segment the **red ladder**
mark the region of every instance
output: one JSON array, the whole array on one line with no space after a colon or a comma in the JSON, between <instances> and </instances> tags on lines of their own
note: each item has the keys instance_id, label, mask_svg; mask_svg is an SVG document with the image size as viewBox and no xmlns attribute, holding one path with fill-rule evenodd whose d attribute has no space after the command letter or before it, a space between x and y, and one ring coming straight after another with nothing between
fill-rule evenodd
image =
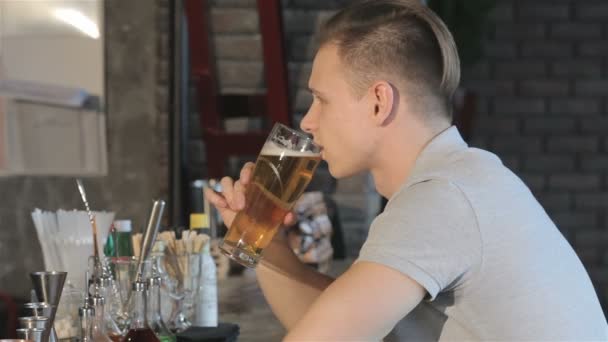
<instances>
[{"instance_id":1,"label":"red ladder","mask_svg":"<svg viewBox=\"0 0 608 342\"><path fill-rule=\"evenodd\" d=\"M263 61L265 66L266 94L261 96L248 96L240 101L233 96L219 95L213 49L210 43L209 16L207 1L199 0L185 0L184 5L188 29L191 70L191 77L196 83L196 89L200 105L201 129L206 148L208 171L208 177L216 178L225 175L225 165L228 157L258 154L273 123L279 122L290 126L291 120L288 88L287 67L284 46L282 17L280 0L257 0L263 51ZM261 130L238 133L227 132L222 126L222 119L226 117L225 108L229 105L235 106L235 102L243 104L246 116L252 112L268 119L268 126Z\"/></svg>"}]
</instances>

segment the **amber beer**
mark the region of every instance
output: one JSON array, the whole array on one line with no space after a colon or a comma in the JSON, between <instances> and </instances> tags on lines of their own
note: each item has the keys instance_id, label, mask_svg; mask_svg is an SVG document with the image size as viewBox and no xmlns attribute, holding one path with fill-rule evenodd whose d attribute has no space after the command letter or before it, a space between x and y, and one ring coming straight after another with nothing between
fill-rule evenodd
<instances>
[{"instance_id":1,"label":"amber beer","mask_svg":"<svg viewBox=\"0 0 608 342\"><path fill-rule=\"evenodd\" d=\"M247 187L245 196L246 200L245 208L238 213L225 237L221 247L223 251L236 261L248 267L255 267L259 260L263 249L268 245L287 214L308 185L321 158L318 148L308 138L304 137L314 149L310 151L295 150L282 146L269 138L257 159L251 183Z\"/></svg>"}]
</instances>

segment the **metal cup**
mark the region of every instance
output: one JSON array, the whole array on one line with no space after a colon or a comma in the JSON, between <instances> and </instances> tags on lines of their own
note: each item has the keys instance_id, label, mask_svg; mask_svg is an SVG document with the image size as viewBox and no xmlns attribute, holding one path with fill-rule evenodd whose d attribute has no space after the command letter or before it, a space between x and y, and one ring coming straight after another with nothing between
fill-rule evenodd
<instances>
[{"instance_id":1,"label":"metal cup","mask_svg":"<svg viewBox=\"0 0 608 342\"><path fill-rule=\"evenodd\" d=\"M36 317L31 316L27 317L19 317L18 319L20 327L28 329L35 328L45 329L46 330L49 326L49 318L47 317Z\"/></svg>"},{"instance_id":2,"label":"metal cup","mask_svg":"<svg viewBox=\"0 0 608 342\"><path fill-rule=\"evenodd\" d=\"M50 315L48 316L50 320L49 324L51 328L50 337L49 341L54 342L58 340L55 330L53 326L56 311L58 306L65 281L67 276L67 272L46 271L42 272L33 272L29 274L38 299L51 305Z\"/></svg>"},{"instance_id":3,"label":"metal cup","mask_svg":"<svg viewBox=\"0 0 608 342\"><path fill-rule=\"evenodd\" d=\"M61 294L67 274L67 272L59 272L51 271L49 272L36 272L30 273L30 277L34 286L34 289L39 300L49 303L53 305L58 305L60 300Z\"/></svg>"},{"instance_id":4,"label":"metal cup","mask_svg":"<svg viewBox=\"0 0 608 342\"><path fill-rule=\"evenodd\" d=\"M52 314L54 309L56 309L54 306L48 303L44 302L31 302L29 303L25 303L24 306L32 317L50 317Z\"/></svg>"},{"instance_id":5,"label":"metal cup","mask_svg":"<svg viewBox=\"0 0 608 342\"><path fill-rule=\"evenodd\" d=\"M43 341L49 341L49 338L51 331L49 323L49 317L40 316L36 317L29 316L31 317L21 317L18 319L19 321L20 328L27 329L35 329L35 328L44 330L42 338Z\"/></svg>"},{"instance_id":6,"label":"metal cup","mask_svg":"<svg viewBox=\"0 0 608 342\"><path fill-rule=\"evenodd\" d=\"M17 334L18 337L26 340L30 340L34 342L44 342L43 338L44 330L45 329L35 328L24 328L26 329L21 328L16 330Z\"/></svg>"},{"instance_id":7,"label":"metal cup","mask_svg":"<svg viewBox=\"0 0 608 342\"><path fill-rule=\"evenodd\" d=\"M32 302L26 303L24 305L25 308L32 317L47 317L49 320L48 329L45 333L44 339L50 342L57 342L58 340L51 318L55 315L57 307L56 305L52 305L48 303L44 302Z\"/></svg>"}]
</instances>

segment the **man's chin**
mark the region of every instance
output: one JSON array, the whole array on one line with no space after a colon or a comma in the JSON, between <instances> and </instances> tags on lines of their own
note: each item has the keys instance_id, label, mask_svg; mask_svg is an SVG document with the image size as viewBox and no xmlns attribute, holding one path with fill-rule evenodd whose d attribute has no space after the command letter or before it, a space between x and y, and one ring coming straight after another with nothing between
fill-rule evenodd
<instances>
[{"instance_id":1,"label":"man's chin","mask_svg":"<svg viewBox=\"0 0 608 342\"><path fill-rule=\"evenodd\" d=\"M332 163L328 163L330 162L326 160L326 161L328 165L328 170L331 176L337 179L342 178L339 173L335 166L332 166Z\"/></svg>"},{"instance_id":2,"label":"man's chin","mask_svg":"<svg viewBox=\"0 0 608 342\"><path fill-rule=\"evenodd\" d=\"M347 178L358 174L362 172L359 170L350 170L343 168L341 169L335 166L335 164L332 168L332 164L328 162L328 169L331 176L337 179Z\"/></svg>"}]
</instances>

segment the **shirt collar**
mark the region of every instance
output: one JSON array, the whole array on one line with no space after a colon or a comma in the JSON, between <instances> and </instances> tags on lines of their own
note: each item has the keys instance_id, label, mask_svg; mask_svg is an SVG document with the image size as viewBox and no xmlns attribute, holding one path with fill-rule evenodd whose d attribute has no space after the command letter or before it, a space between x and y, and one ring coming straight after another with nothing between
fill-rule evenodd
<instances>
[{"instance_id":1,"label":"shirt collar","mask_svg":"<svg viewBox=\"0 0 608 342\"><path fill-rule=\"evenodd\" d=\"M406 186L434 170L439 164L443 164L448 157L454 153L467 149L468 147L467 143L463 140L456 126L451 126L434 137L423 149L417 158L411 173L406 184Z\"/></svg>"}]
</instances>

